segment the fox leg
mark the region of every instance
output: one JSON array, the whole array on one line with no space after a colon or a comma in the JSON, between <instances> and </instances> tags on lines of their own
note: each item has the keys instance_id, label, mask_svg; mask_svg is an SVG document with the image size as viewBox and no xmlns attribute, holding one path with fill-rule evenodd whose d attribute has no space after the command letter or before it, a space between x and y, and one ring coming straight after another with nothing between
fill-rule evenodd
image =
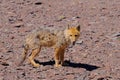
<instances>
[{"instance_id":1,"label":"fox leg","mask_svg":"<svg viewBox=\"0 0 120 80\"><path fill-rule=\"evenodd\" d=\"M56 48L55 51L54 57L55 61L55 67L59 67L62 66L58 63L60 63L60 55L59 57L60 53L60 48Z\"/></svg>"},{"instance_id":2,"label":"fox leg","mask_svg":"<svg viewBox=\"0 0 120 80\"><path fill-rule=\"evenodd\" d=\"M31 54L29 58L30 63L35 67L39 67L41 65L37 63L34 61L34 59L38 54L40 52L41 48L35 48L37 49L33 49Z\"/></svg>"},{"instance_id":3,"label":"fox leg","mask_svg":"<svg viewBox=\"0 0 120 80\"><path fill-rule=\"evenodd\" d=\"M64 63L64 54L65 50L64 49L60 51L60 56L59 54L60 58L60 65L63 65Z\"/></svg>"},{"instance_id":4,"label":"fox leg","mask_svg":"<svg viewBox=\"0 0 120 80\"><path fill-rule=\"evenodd\" d=\"M27 56L27 53L29 49L28 45L25 45L24 48L22 55L22 59L18 65L21 65L25 60Z\"/></svg>"},{"instance_id":5,"label":"fox leg","mask_svg":"<svg viewBox=\"0 0 120 80\"><path fill-rule=\"evenodd\" d=\"M65 50L60 48L56 48L55 51L55 56L54 54L55 60L55 67L59 67L63 65L64 61L64 54Z\"/></svg>"}]
</instances>

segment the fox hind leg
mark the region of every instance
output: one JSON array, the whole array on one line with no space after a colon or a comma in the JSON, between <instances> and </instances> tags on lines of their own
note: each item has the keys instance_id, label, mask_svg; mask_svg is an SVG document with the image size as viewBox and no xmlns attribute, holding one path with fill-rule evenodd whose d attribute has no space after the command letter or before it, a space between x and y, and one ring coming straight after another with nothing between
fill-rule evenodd
<instances>
[{"instance_id":1,"label":"fox hind leg","mask_svg":"<svg viewBox=\"0 0 120 80\"><path fill-rule=\"evenodd\" d=\"M25 60L27 56L27 53L29 49L29 46L27 45L25 45L24 48L22 55L22 59L18 65L21 65Z\"/></svg>"},{"instance_id":2,"label":"fox hind leg","mask_svg":"<svg viewBox=\"0 0 120 80\"><path fill-rule=\"evenodd\" d=\"M40 52L41 48L35 48L37 49L33 49L31 55L29 56L29 60L31 64L35 67L39 67L41 65L37 63L34 61L34 59L38 54Z\"/></svg>"}]
</instances>

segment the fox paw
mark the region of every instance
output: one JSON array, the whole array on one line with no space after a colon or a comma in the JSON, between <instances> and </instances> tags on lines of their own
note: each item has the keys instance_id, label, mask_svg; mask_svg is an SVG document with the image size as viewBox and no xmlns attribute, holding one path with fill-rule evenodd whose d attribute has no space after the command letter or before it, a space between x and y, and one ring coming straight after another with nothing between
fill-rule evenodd
<instances>
[{"instance_id":1,"label":"fox paw","mask_svg":"<svg viewBox=\"0 0 120 80\"><path fill-rule=\"evenodd\" d=\"M62 65L60 64L55 64L54 67L62 67Z\"/></svg>"},{"instance_id":2,"label":"fox paw","mask_svg":"<svg viewBox=\"0 0 120 80\"><path fill-rule=\"evenodd\" d=\"M39 68L40 64L34 64L33 66L37 68L38 66Z\"/></svg>"}]
</instances>

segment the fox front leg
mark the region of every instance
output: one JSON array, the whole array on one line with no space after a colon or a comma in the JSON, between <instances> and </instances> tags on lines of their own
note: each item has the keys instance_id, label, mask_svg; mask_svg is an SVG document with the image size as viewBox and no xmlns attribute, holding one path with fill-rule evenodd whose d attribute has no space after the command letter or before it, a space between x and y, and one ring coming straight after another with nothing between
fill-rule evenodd
<instances>
[{"instance_id":1,"label":"fox front leg","mask_svg":"<svg viewBox=\"0 0 120 80\"><path fill-rule=\"evenodd\" d=\"M59 58L60 56L60 64L61 66L64 65L64 54L65 50L63 49L58 53L60 53Z\"/></svg>"},{"instance_id":2,"label":"fox front leg","mask_svg":"<svg viewBox=\"0 0 120 80\"><path fill-rule=\"evenodd\" d=\"M60 48L56 48L55 50L54 57L55 61L55 65L53 66L57 67L59 67L62 66L58 63L60 63Z\"/></svg>"},{"instance_id":3,"label":"fox front leg","mask_svg":"<svg viewBox=\"0 0 120 80\"><path fill-rule=\"evenodd\" d=\"M55 67L61 67L63 65L64 61L64 54L65 50L60 48L56 48L55 51L54 57L55 61Z\"/></svg>"}]
</instances>

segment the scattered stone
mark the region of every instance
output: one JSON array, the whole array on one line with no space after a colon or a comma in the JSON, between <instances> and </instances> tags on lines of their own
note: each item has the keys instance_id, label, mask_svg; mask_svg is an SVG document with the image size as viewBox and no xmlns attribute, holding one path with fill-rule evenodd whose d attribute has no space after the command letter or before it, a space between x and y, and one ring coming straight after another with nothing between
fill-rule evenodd
<instances>
[{"instance_id":1,"label":"scattered stone","mask_svg":"<svg viewBox=\"0 0 120 80\"><path fill-rule=\"evenodd\" d=\"M62 15L63 16L59 16L57 21L59 21L57 22L64 20L62 19L66 19L66 17Z\"/></svg>"},{"instance_id":2,"label":"scattered stone","mask_svg":"<svg viewBox=\"0 0 120 80\"><path fill-rule=\"evenodd\" d=\"M108 76L104 77L101 77L96 80L113 80L112 77Z\"/></svg>"},{"instance_id":3,"label":"scattered stone","mask_svg":"<svg viewBox=\"0 0 120 80\"><path fill-rule=\"evenodd\" d=\"M16 16L10 16L8 20L10 22L8 23L12 23L11 24L16 22L17 19Z\"/></svg>"},{"instance_id":4,"label":"scattered stone","mask_svg":"<svg viewBox=\"0 0 120 80\"><path fill-rule=\"evenodd\" d=\"M78 16L74 16L76 17L72 17L72 21L73 20L81 18Z\"/></svg>"},{"instance_id":5,"label":"scattered stone","mask_svg":"<svg viewBox=\"0 0 120 80\"><path fill-rule=\"evenodd\" d=\"M14 39L16 37L12 36L11 39Z\"/></svg>"},{"instance_id":6,"label":"scattered stone","mask_svg":"<svg viewBox=\"0 0 120 80\"><path fill-rule=\"evenodd\" d=\"M19 28L25 25L21 22L17 22L19 23L14 24L14 27Z\"/></svg>"},{"instance_id":7,"label":"scattered stone","mask_svg":"<svg viewBox=\"0 0 120 80\"><path fill-rule=\"evenodd\" d=\"M54 25L48 25L48 27L54 27Z\"/></svg>"},{"instance_id":8,"label":"scattered stone","mask_svg":"<svg viewBox=\"0 0 120 80\"><path fill-rule=\"evenodd\" d=\"M24 77L26 75L24 71L22 74Z\"/></svg>"},{"instance_id":9,"label":"scattered stone","mask_svg":"<svg viewBox=\"0 0 120 80\"><path fill-rule=\"evenodd\" d=\"M14 52L12 50L8 50L7 53Z\"/></svg>"},{"instance_id":10,"label":"scattered stone","mask_svg":"<svg viewBox=\"0 0 120 80\"><path fill-rule=\"evenodd\" d=\"M99 78L96 80L104 80L104 78Z\"/></svg>"},{"instance_id":11,"label":"scattered stone","mask_svg":"<svg viewBox=\"0 0 120 80\"><path fill-rule=\"evenodd\" d=\"M35 5L41 5L43 3L41 2L36 2Z\"/></svg>"},{"instance_id":12,"label":"scattered stone","mask_svg":"<svg viewBox=\"0 0 120 80\"><path fill-rule=\"evenodd\" d=\"M15 69L17 70L23 70L23 69L19 67L17 68Z\"/></svg>"},{"instance_id":13,"label":"scattered stone","mask_svg":"<svg viewBox=\"0 0 120 80\"><path fill-rule=\"evenodd\" d=\"M78 16L76 16L76 18L81 18Z\"/></svg>"},{"instance_id":14,"label":"scattered stone","mask_svg":"<svg viewBox=\"0 0 120 80\"><path fill-rule=\"evenodd\" d=\"M120 37L120 32L113 35L116 37Z\"/></svg>"},{"instance_id":15,"label":"scattered stone","mask_svg":"<svg viewBox=\"0 0 120 80\"><path fill-rule=\"evenodd\" d=\"M83 40L80 40L75 43L77 44L82 44L83 42Z\"/></svg>"},{"instance_id":16,"label":"scattered stone","mask_svg":"<svg viewBox=\"0 0 120 80\"><path fill-rule=\"evenodd\" d=\"M3 66L8 66L10 65L6 62L0 62Z\"/></svg>"}]
</instances>

